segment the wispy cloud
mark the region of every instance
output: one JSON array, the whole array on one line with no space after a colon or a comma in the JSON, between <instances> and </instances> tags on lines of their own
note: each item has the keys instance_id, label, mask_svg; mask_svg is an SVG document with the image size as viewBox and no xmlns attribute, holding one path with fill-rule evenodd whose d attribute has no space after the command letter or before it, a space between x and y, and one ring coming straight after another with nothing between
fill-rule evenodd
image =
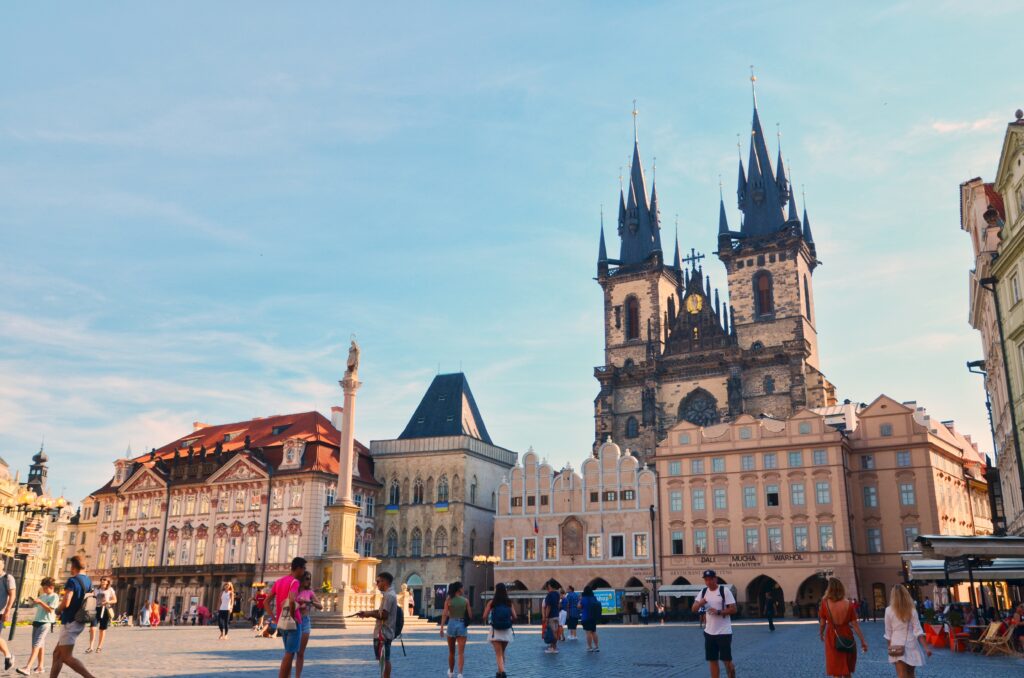
<instances>
[{"instance_id":1,"label":"wispy cloud","mask_svg":"<svg viewBox=\"0 0 1024 678\"><path fill-rule=\"evenodd\" d=\"M1000 120L993 116L973 120L959 121L950 121L938 120L931 123L929 128L939 134L944 135L959 132L967 132L990 131L999 127Z\"/></svg>"}]
</instances>

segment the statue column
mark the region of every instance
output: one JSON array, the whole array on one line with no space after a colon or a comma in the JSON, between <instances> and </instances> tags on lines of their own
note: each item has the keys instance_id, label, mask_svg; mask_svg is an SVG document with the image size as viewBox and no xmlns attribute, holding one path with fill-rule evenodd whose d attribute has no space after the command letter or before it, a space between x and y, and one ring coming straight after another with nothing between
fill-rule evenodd
<instances>
[{"instance_id":1,"label":"statue column","mask_svg":"<svg viewBox=\"0 0 1024 678\"><path fill-rule=\"evenodd\" d=\"M353 504L352 482L354 451L354 405L357 392L361 385L354 372L347 371L344 379L339 381L344 393L344 401L342 416L342 427L340 439L339 460L339 471L335 503Z\"/></svg>"}]
</instances>

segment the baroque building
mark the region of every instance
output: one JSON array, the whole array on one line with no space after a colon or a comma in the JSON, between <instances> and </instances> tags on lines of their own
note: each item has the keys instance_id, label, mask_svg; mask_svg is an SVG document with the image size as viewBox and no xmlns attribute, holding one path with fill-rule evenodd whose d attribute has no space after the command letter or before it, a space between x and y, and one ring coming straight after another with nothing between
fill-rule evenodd
<instances>
[{"instance_id":1,"label":"baroque building","mask_svg":"<svg viewBox=\"0 0 1024 678\"><path fill-rule=\"evenodd\" d=\"M378 570L393 573L397 589L406 584L413 597L415 613L431 618L440 615L447 586L453 581L463 581L467 597L479 612L480 593L490 587L490 566L472 562L475 555L493 555L493 533L498 487L516 462L516 453L493 444L464 373L436 375L404 431L395 439L370 442L377 480L383 489L384 512L378 511L376 553L381 560Z\"/></svg>"},{"instance_id":2,"label":"baroque building","mask_svg":"<svg viewBox=\"0 0 1024 678\"><path fill-rule=\"evenodd\" d=\"M671 264L665 259L656 185L648 190L636 135L627 191L621 189L618 212L619 257L609 258L602 224L597 271L604 298L605 361L594 370L601 389L595 400L595 447L609 435L649 458L669 429L681 420L709 426L745 413L786 418L801 408L835 404L834 388L821 373L815 321L812 275L819 262L806 210L800 217L780 152L773 168L755 100L748 163L739 162L737 199L742 218L738 231L729 226L723 197L720 203L717 256L727 271L727 299L722 300L701 263L705 256L693 251L683 259L677 239Z\"/></svg>"},{"instance_id":3,"label":"baroque building","mask_svg":"<svg viewBox=\"0 0 1024 678\"><path fill-rule=\"evenodd\" d=\"M148 454L114 461L114 477L84 500L75 529L83 540L88 535L87 560L92 578L110 576L115 583L121 610L134 613L145 603L155 599L180 615L200 604L212 610L223 581L233 581L243 610L248 612L253 585L286 575L290 559L300 555L309 559L315 585L330 578L327 559L328 508L335 496L339 464L340 408L333 408L334 424L318 412L280 415L215 426L196 422L193 431ZM356 442L353 469L354 498L360 509L354 548L367 559L373 539L373 508L379 490L368 449Z\"/></svg>"}]
</instances>

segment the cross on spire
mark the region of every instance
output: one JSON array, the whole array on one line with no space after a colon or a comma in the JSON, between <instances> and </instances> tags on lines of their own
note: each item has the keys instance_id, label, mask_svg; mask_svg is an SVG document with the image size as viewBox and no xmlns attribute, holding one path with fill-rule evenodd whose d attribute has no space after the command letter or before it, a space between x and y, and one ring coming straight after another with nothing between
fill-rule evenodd
<instances>
[{"instance_id":1,"label":"cross on spire","mask_svg":"<svg viewBox=\"0 0 1024 678\"><path fill-rule=\"evenodd\" d=\"M705 258L705 255L698 253L695 249L691 247L691 251L689 255L683 258L682 261L688 264L695 266L699 263L699 261Z\"/></svg>"}]
</instances>

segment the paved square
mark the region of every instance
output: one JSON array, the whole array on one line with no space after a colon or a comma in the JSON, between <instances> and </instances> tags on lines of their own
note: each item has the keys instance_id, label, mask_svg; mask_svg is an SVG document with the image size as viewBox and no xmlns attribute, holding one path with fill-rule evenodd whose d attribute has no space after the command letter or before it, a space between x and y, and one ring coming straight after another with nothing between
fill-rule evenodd
<instances>
[{"instance_id":1,"label":"paved square","mask_svg":"<svg viewBox=\"0 0 1024 678\"><path fill-rule=\"evenodd\" d=\"M233 628L228 641L218 642L216 627L112 629L102 654L84 654L87 635L80 638L77 653L98 677L204 677L216 676L264 678L274 677L281 653L281 641L253 638L249 632ZM701 630L691 624L642 627L601 626L601 653L585 653L585 640L565 643L558 655L543 655L538 627L520 629L510 648L507 672L510 677L593 678L597 676L706 676ZM792 678L823 675L822 651L815 625L806 623L782 623L773 634L762 624L736 623L734 649L739 675L763 678ZM374 678L377 674L367 630L315 629L307 653L306 678L349 677ZM1024 674L1024 659L987 657L937 650L928 666L917 674L925 678L984 675L988 678L1018 678ZM446 649L437 633L416 629L406 639L406 657L397 645L393 650L395 678L422 678L446 675ZM856 677L894 676L885 656L881 622L864 624L870 651L859 659ZM466 678L487 678L495 674L494 657L482 627L473 627L467 649ZM27 655L30 634L22 627L13 646L21 666ZM52 650L57 634L48 637L48 650ZM65 669L64 676L77 675Z\"/></svg>"}]
</instances>

